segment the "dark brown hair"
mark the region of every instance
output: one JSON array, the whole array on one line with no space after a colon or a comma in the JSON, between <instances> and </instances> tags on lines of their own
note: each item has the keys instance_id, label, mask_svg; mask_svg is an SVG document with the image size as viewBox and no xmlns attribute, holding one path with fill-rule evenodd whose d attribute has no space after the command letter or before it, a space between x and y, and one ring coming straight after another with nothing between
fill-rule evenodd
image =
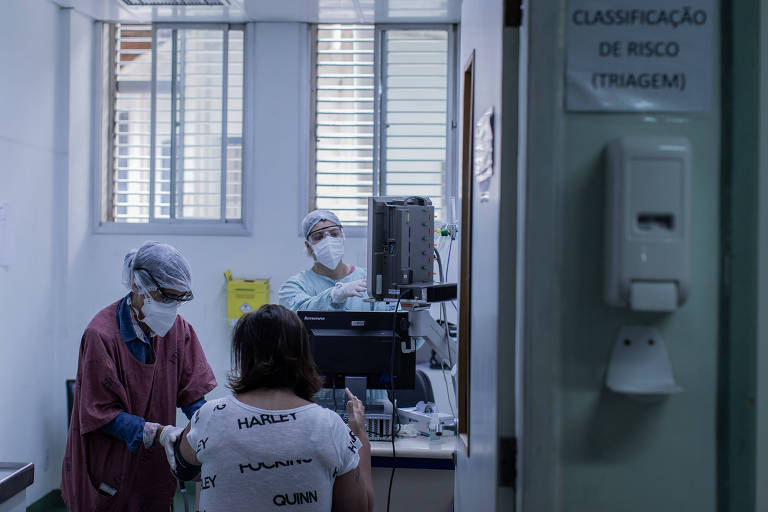
<instances>
[{"instance_id":1,"label":"dark brown hair","mask_svg":"<svg viewBox=\"0 0 768 512\"><path fill-rule=\"evenodd\" d=\"M228 386L236 394L258 389L290 388L298 396L306 400L311 400L313 395L322 387L322 381L319 375L310 349L308 333L303 323L295 313L285 307L274 304L268 304L241 317L234 330L232 342L232 360L233 368L228 377Z\"/></svg>"}]
</instances>

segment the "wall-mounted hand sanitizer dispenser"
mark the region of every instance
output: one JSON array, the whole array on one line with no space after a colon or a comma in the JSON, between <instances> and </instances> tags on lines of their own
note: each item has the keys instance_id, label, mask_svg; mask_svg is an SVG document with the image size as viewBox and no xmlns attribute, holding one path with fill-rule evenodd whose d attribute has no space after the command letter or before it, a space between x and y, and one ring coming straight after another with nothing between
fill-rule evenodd
<instances>
[{"instance_id":1,"label":"wall-mounted hand sanitizer dispenser","mask_svg":"<svg viewBox=\"0 0 768 512\"><path fill-rule=\"evenodd\" d=\"M673 311L687 300L689 286L691 149L685 137L625 137L610 142L606 150L606 181L605 300L611 305L639 311Z\"/></svg>"}]
</instances>

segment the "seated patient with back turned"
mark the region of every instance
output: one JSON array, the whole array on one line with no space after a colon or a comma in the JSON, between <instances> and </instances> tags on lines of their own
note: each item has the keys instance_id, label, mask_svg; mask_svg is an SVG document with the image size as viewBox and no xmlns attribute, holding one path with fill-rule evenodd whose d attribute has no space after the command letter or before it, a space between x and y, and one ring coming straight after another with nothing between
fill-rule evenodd
<instances>
[{"instance_id":1,"label":"seated patient with back turned","mask_svg":"<svg viewBox=\"0 0 768 512\"><path fill-rule=\"evenodd\" d=\"M232 343L233 369L228 377L233 395L208 402L196 412L168 455L174 474L182 480L199 479L201 483L199 510L214 511L262 510L276 506L301 504L304 511L373 511L373 492L371 480L370 445L365 428L363 403L347 390L349 428L337 413L311 402L311 398L322 385L310 350L308 332L296 314L279 305L267 305L241 318L235 328Z\"/></svg>"}]
</instances>

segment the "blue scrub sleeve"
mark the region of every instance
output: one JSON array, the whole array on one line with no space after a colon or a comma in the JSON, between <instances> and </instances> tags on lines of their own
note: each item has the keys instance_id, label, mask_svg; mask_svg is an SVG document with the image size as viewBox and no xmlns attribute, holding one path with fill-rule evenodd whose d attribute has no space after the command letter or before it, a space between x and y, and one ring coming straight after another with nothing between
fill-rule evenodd
<instances>
[{"instance_id":1,"label":"blue scrub sleeve","mask_svg":"<svg viewBox=\"0 0 768 512\"><path fill-rule=\"evenodd\" d=\"M305 290L297 280L289 279L281 286L279 293L279 304L293 311L318 311L343 310L345 303L335 304L331 302L331 293L333 286L327 289L314 296L307 294Z\"/></svg>"},{"instance_id":2,"label":"blue scrub sleeve","mask_svg":"<svg viewBox=\"0 0 768 512\"><path fill-rule=\"evenodd\" d=\"M143 418L124 412L120 412L114 419L102 427L100 430L116 438L124 441L131 452L135 451L143 440L143 430L146 422ZM206 403L206 399L202 398L197 401L181 408L186 417L190 419L195 412Z\"/></svg>"},{"instance_id":3,"label":"blue scrub sleeve","mask_svg":"<svg viewBox=\"0 0 768 512\"><path fill-rule=\"evenodd\" d=\"M201 407L207 402L203 397L195 402L181 408L187 419L191 420L192 415Z\"/></svg>"},{"instance_id":4,"label":"blue scrub sleeve","mask_svg":"<svg viewBox=\"0 0 768 512\"><path fill-rule=\"evenodd\" d=\"M143 441L143 432L145 421L143 418L123 412L120 412L114 419L102 427L100 430L114 437L126 442L128 449L133 453Z\"/></svg>"}]
</instances>

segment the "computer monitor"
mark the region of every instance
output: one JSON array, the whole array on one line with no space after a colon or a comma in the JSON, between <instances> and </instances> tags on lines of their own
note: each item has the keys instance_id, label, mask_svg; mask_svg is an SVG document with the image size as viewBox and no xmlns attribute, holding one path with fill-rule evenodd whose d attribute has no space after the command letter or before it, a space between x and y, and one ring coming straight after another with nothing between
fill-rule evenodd
<instances>
[{"instance_id":1,"label":"computer monitor","mask_svg":"<svg viewBox=\"0 0 768 512\"><path fill-rule=\"evenodd\" d=\"M400 298L400 285L431 284L434 280L434 207L429 199L424 197L381 197L369 197L368 205L367 284L369 296L379 301L384 300L395 301Z\"/></svg>"},{"instance_id":2,"label":"computer monitor","mask_svg":"<svg viewBox=\"0 0 768 512\"><path fill-rule=\"evenodd\" d=\"M415 352L403 352L403 341L409 341L407 312L309 311L298 311L298 315L310 333L310 343L312 352L320 374L324 379L324 388L345 388L345 377L366 377L367 389L390 389L390 374L394 369L394 389L413 389L415 384ZM392 365L393 335L394 326L394 365Z\"/></svg>"}]
</instances>

